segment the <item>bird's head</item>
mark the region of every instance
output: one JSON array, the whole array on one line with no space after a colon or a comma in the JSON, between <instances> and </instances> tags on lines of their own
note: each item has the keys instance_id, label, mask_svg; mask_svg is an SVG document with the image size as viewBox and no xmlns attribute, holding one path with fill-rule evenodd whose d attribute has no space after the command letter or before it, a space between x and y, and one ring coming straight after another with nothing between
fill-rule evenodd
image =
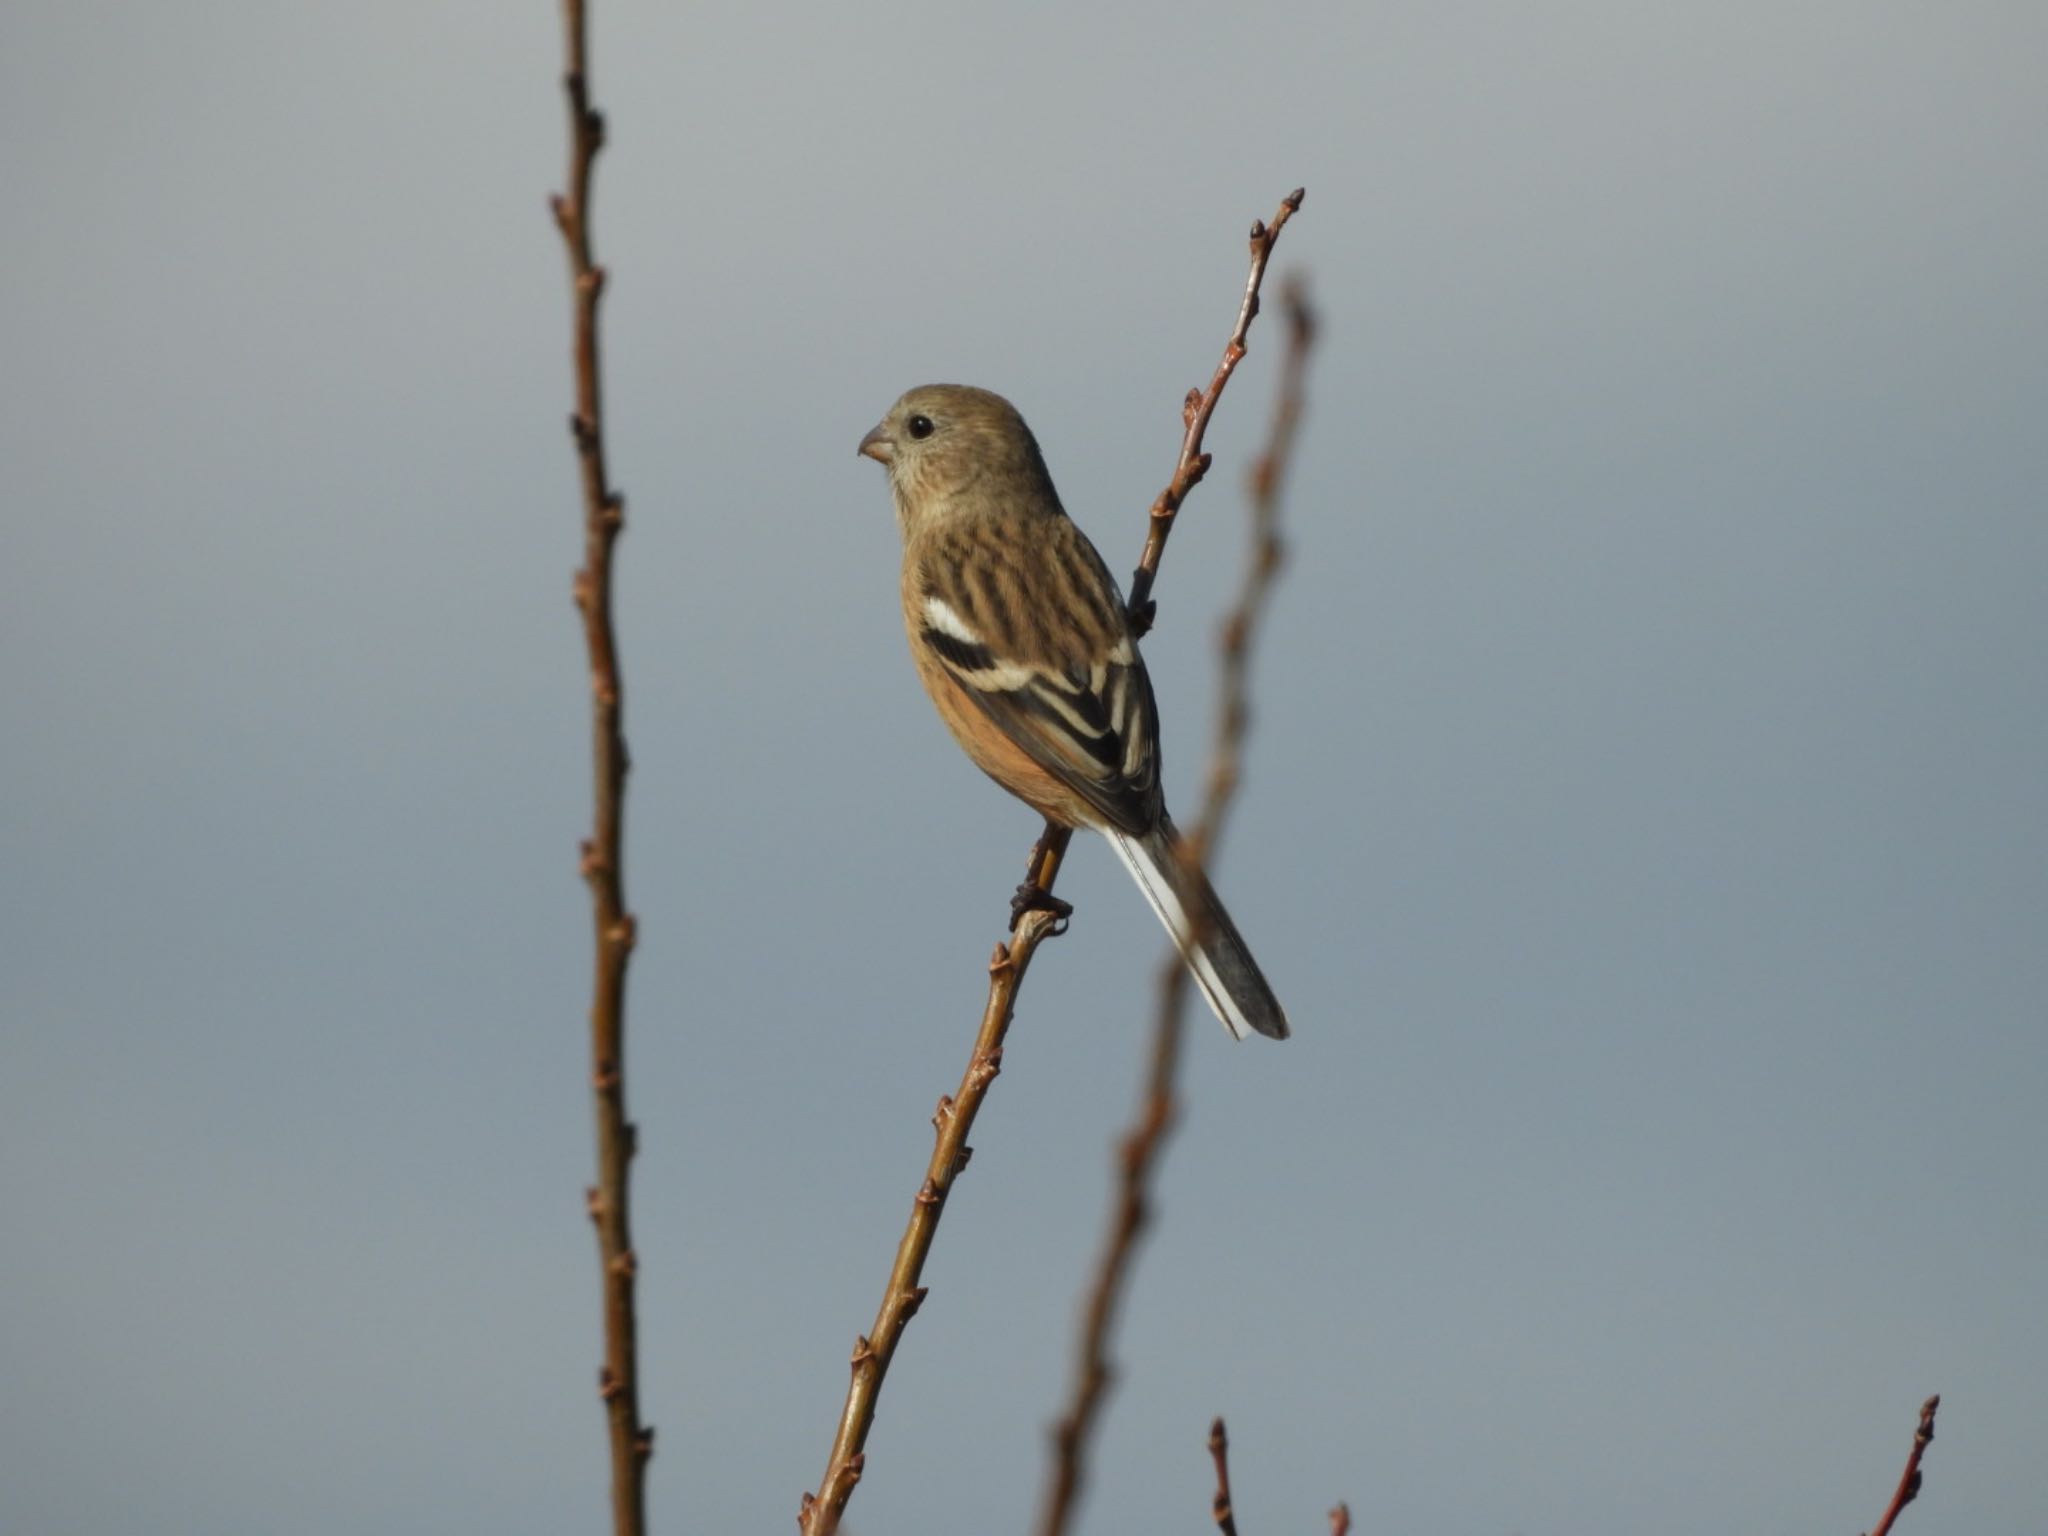
<instances>
[{"instance_id":1,"label":"bird's head","mask_svg":"<svg viewBox=\"0 0 2048 1536\"><path fill-rule=\"evenodd\" d=\"M919 386L905 393L861 440L858 451L887 467L899 514L906 527L915 519L964 505L974 492L988 492L1010 505L1046 502L1057 508L1049 476L1033 435L1016 409L998 394L969 386L940 384Z\"/></svg>"}]
</instances>

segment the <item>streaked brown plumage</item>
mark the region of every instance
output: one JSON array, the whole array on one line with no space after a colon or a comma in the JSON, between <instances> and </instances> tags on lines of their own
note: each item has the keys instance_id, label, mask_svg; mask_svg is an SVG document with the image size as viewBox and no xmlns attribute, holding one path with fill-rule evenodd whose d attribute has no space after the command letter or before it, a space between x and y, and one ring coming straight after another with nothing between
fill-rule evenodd
<instances>
[{"instance_id":1,"label":"streaked brown plumage","mask_svg":"<svg viewBox=\"0 0 2048 1536\"><path fill-rule=\"evenodd\" d=\"M1284 1013L1206 879L1183 864L1161 793L1156 702L1115 582L1089 540L1065 514L1031 431L1008 401L983 389L931 384L907 392L861 443L860 451L887 466L904 544L901 602L913 660L943 720L972 760L997 782L1053 821L1105 832L1164 923L1219 1018L1239 1037L1252 1030L1282 1039L1289 1032Z\"/></svg>"}]
</instances>

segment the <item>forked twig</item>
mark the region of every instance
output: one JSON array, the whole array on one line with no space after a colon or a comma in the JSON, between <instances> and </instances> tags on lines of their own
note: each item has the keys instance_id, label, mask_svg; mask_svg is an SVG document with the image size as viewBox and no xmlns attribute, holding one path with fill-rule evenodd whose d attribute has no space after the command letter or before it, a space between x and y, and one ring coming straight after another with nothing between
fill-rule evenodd
<instances>
[{"instance_id":1,"label":"forked twig","mask_svg":"<svg viewBox=\"0 0 2048 1536\"><path fill-rule=\"evenodd\" d=\"M832 1536L865 1467L864 1451L884 1378L901 1333L926 1293L917 1282L933 1239L946 1195L970 1155L966 1139L1000 1063L1002 1047L1024 973L1039 944L1058 930L1058 920L1050 911L1019 908L1013 917L1011 942L998 946L990 967L990 992L959 1092L942 1102L935 1123L939 1136L895 1258L873 1332L856 1340L848 1393L819 1490L804 1495L797 1523L805 1536ZM1258 291L1278 228L1301 205L1301 191L1287 198L1272 227L1253 226L1251 275L1235 329L1208 391L1189 393L1181 452L1172 481L1153 508L1136 588L1127 606L1141 634L1153 615L1150 591L1174 513L1209 466L1200 441L1229 376L1244 353L1247 332L1258 307ZM1026 883L1049 895L1070 840L1072 830L1048 821L1029 858Z\"/></svg>"},{"instance_id":2,"label":"forked twig","mask_svg":"<svg viewBox=\"0 0 2048 1536\"><path fill-rule=\"evenodd\" d=\"M550 202L568 254L574 304L575 410L569 421L581 466L585 554L572 588L586 635L593 708L594 806L592 835L581 844L580 868L592 892L595 934L595 974L590 1023L599 1181L585 1195L597 1236L604 1301L605 1360L599 1380L610 1436L615 1536L641 1536L645 1529L645 1465L652 1452L653 1430L639 1421L635 1263L629 1223L629 1178L636 1134L626 1114L624 1038L625 973L635 939L635 922L624 901L622 830L628 755L622 727L622 684L611 606L613 548L623 523L623 498L608 482L603 438L598 313L606 273L593 259L590 212L593 165L604 140L604 119L589 103L585 7L581 0L565 0L565 88L569 117L568 189Z\"/></svg>"},{"instance_id":3,"label":"forked twig","mask_svg":"<svg viewBox=\"0 0 2048 1536\"><path fill-rule=\"evenodd\" d=\"M1176 953L1168 951L1160 969L1148 1067L1140 1104L1118 1147L1116 1193L1108 1231L1085 1302L1068 1405L1052 1428L1053 1454L1037 1526L1038 1536L1061 1536L1068 1530L1086 1479L1088 1454L1112 1377L1108 1348L1140 1239L1150 1218L1152 1177L1178 1114L1175 1084L1185 1023L1188 972ZM1249 477L1251 528L1246 563L1235 601L1219 628L1219 694L1210 764L1201 811L1184 836L1189 858L1203 861L1216 844L1237 783L1249 721L1248 680L1250 654L1283 553L1277 527L1281 493L1301 415L1307 358L1315 336L1315 321L1300 281L1290 279L1281 290L1287 333L1269 438Z\"/></svg>"},{"instance_id":4,"label":"forked twig","mask_svg":"<svg viewBox=\"0 0 2048 1536\"><path fill-rule=\"evenodd\" d=\"M1922 1408L1913 1444L1899 1483L1891 1502L1877 1526L1870 1532L1868 1536L1887 1536L1898 1516L1917 1496L1921 1487L1921 1459L1934 1438L1934 1422L1941 1399L1938 1394L1927 1399Z\"/></svg>"}]
</instances>

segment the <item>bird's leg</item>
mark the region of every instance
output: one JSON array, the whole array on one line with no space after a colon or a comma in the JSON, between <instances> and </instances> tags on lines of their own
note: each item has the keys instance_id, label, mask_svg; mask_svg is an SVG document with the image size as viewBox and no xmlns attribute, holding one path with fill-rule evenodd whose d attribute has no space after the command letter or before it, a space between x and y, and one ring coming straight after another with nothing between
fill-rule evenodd
<instances>
[{"instance_id":1,"label":"bird's leg","mask_svg":"<svg viewBox=\"0 0 2048 1536\"><path fill-rule=\"evenodd\" d=\"M1058 898L1041 886L1029 881L1017 885L1010 902L1011 915L1010 928L1013 933L1026 914L1032 911L1046 911L1053 914L1056 920L1050 936L1057 936L1064 932L1074 909L1072 904Z\"/></svg>"},{"instance_id":2,"label":"bird's leg","mask_svg":"<svg viewBox=\"0 0 2048 1536\"><path fill-rule=\"evenodd\" d=\"M1073 910L1071 905L1052 896L1051 889L1072 835L1072 827L1048 817L1041 834L1031 850L1026 880L1017 887L1012 899L1010 930L1014 933L1026 914L1034 910L1051 912L1056 920L1047 936L1055 937L1064 932Z\"/></svg>"}]
</instances>

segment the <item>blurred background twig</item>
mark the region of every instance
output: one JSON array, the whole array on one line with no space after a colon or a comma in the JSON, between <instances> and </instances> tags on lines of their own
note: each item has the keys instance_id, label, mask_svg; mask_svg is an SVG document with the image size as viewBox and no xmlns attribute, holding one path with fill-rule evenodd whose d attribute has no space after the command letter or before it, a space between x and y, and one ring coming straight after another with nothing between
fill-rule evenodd
<instances>
[{"instance_id":1,"label":"blurred background twig","mask_svg":"<svg viewBox=\"0 0 2048 1536\"><path fill-rule=\"evenodd\" d=\"M1136 1113L1118 1146L1115 1196L1110 1222L1084 1303L1068 1404L1053 1428L1053 1455L1036 1527L1041 1536L1059 1536L1070 1528L1087 1475L1089 1453L1112 1377L1109 1347L1141 1237L1152 1212L1152 1181L1177 1116L1176 1090L1190 974L1176 952L1169 948L1160 967L1148 1064ZM1299 274L1291 274L1281 288L1285 341L1268 440L1248 475L1249 536L1245 564L1235 600L1218 627L1218 697L1204 797L1198 815L1184 833L1189 857L1207 863L1212 856L1239 778L1249 722L1249 667L1251 652L1284 553L1278 529L1283 488L1302 411L1307 363L1315 334L1315 320Z\"/></svg>"}]
</instances>

